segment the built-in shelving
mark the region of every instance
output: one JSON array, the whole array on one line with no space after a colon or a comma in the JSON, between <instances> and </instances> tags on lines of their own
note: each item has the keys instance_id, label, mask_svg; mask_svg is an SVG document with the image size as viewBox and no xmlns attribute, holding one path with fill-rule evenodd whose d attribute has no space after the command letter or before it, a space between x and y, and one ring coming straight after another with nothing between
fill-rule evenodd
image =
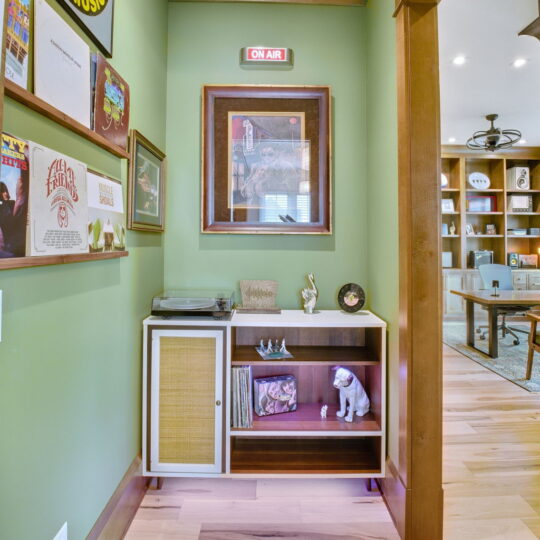
<instances>
[{"instance_id":1,"label":"built-in shelving","mask_svg":"<svg viewBox=\"0 0 540 540\"><path fill-rule=\"evenodd\" d=\"M115 252L91 253L87 253L63 255L38 256L0 259L0 270L35 267L42 266L66 264L120 258L129 256L129 251L113 251Z\"/></svg>"},{"instance_id":2,"label":"built-in shelving","mask_svg":"<svg viewBox=\"0 0 540 540\"><path fill-rule=\"evenodd\" d=\"M540 235L515 236L506 232L510 229L523 229L540 228L540 148L532 147L522 147L492 154L483 154L470 151L463 147L444 146L442 154L442 170L449 180L449 185L441 190L443 199L452 198L455 209L454 213L442 212L441 220L448 228L453 224L456 228L456 236L442 234L442 251L452 253L452 268L457 269L465 269L468 265L468 253L473 250L493 250L495 263L506 264L508 253L529 254L538 254L540 246ZM529 190L508 189L507 170L513 167L526 165L530 168L531 185ZM533 201L533 212L508 212L508 198L509 194L532 195ZM493 211L487 212L468 211L468 199L483 195L491 197ZM486 189L474 189L467 182L468 176L473 172L479 172L488 176L491 185ZM496 234L486 234L488 225L494 226ZM470 234L473 229L475 234Z\"/></svg>"}]
</instances>

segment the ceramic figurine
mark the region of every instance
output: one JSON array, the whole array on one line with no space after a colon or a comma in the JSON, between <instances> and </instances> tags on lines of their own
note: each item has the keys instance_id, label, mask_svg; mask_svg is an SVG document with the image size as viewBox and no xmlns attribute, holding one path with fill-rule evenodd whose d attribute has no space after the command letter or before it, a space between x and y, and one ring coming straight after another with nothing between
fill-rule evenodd
<instances>
[{"instance_id":1,"label":"ceramic figurine","mask_svg":"<svg viewBox=\"0 0 540 540\"><path fill-rule=\"evenodd\" d=\"M449 228L449 233L452 235L454 235L456 231L456 226L455 228L454 222L451 222L451 224Z\"/></svg>"},{"instance_id":2,"label":"ceramic figurine","mask_svg":"<svg viewBox=\"0 0 540 540\"><path fill-rule=\"evenodd\" d=\"M333 386L339 390L340 406L340 410L336 413L338 417L345 417L345 421L352 422L354 414L358 416L364 416L370 410L370 401L362 385L354 373L347 368L337 367Z\"/></svg>"},{"instance_id":3,"label":"ceramic figurine","mask_svg":"<svg viewBox=\"0 0 540 540\"><path fill-rule=\"evenodd\" d=\"M302 290L302 295L304 302L304 313L309 314L313 314L315 306L318 296L318 291L315 285L314 276L311 272L307 277L311 287L306 288Z\"/></svg>"},{"instance_id":4,"label":"ceramic figurine","mask_svg":"<svg viewBox=\"0 0 540 540\"><path fill-rule=\"evenodd\" d=\"M320 415L322 419L325 419L327 416L328 405L323 405L320 412Z\"/></svg>"},{"instance_id":5,"label":"ceramic figurine","mask_svg":"<svg viewBox=\"0 0 540 540\"><path fill-rule=\"evenodd\" d=\"M273 340L269 339L268 344L266 351L266 354L272 354L270 353L274 352L273 350L273 346L272 341Z\"/></svg>"},{"instance_id":6,"label":"ceramic figurine","mask_svg":"<svg viewBox=\"0 0 540 540\"><path fill-rule=\"evenodd\" d=\"M286 348L285 342L285 338L283 338L281 344L281 348L280 346L279 352L283 354L289 354L288 350Z\"/></svg>"}]
</instances>

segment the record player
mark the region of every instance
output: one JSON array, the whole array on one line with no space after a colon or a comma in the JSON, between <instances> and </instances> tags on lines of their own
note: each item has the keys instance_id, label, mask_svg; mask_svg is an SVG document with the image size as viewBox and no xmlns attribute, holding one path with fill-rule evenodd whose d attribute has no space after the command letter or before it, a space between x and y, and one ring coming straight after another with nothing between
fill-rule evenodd
<instances>
[{"instance_id":1,"label":"record player","mask_svg":"<svg viewBox=\"0 0 540 540\"><path fill-rule=\"evenodd\" d=\"M178 289L176 290L168 290L153 298L151 313L153 315L165 317L190 316L210 316L220 319L228 317L232 312L234 301L234 292L231 290L220 291L212 290L202 290Z\"/></svg>"}]
</instances>

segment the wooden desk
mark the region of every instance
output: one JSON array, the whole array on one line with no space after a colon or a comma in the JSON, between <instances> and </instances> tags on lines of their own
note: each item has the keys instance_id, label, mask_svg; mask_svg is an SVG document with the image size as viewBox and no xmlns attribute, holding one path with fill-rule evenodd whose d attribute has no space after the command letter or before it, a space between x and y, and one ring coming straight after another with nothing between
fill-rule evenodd
<instances>
[{"instance_id":1,"label":"wooden desk","mask_svg":"<svg viewBox=\"0 0 540 540\"><path fill-rule=\"evenodd\" d=\"M526 310L532 307L540 304L540 290L530 291L498 290L498 296L494 298L492 289L487 290L470 290L460 291L452 290L451 293L461 296L466 300L467 336L467 344L475 349L474 310L474 304L477 303L487 308L488 314L489 344L488 353L491 358L498 358L498 347L497 324L498 311L506 306L521 306Z\"/></svg>"}]
</instances>

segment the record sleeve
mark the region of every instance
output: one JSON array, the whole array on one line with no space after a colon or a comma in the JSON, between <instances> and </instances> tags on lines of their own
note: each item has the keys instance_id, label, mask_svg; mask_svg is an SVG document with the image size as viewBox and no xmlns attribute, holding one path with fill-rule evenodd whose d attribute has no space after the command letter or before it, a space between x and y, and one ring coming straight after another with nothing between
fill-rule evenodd
<instances>
[{"instance_id":1,"label":"record sleeve","mask_svg":"<svg viewBox=\"0 0 540 540\"><path fill-rule=\"evenodd\" d=\"M17 257L24 257L26 253L26 234L28 207L29 183L28 142L6 133L2 133L0 180L0 258Z\"/></svg>"},{"instance_id":2,"label":"record sleeve","mask_svg":"<svg viewBox=\"0 0 540 540\"><path fill-rule=\"evenodd\" d=\"M130 94L129 85L105 59L101 54L95 54L92 61L95 66L94 111L93 115L94 131L122 148L127 149L128 141L130 106Z\"/></svg>"},{"instance_id":3,"label":"record sleeve","mask_svg":"<svg viewBox=\"0 0 540 540\"><path fill-rule=\"evenodd\" d=\"M27 238L27 255L56 255L88 252L88 218L86 165L69 157L35 143L29 142L30 168L29 224Z\"/></svg>"}]
</instances>

